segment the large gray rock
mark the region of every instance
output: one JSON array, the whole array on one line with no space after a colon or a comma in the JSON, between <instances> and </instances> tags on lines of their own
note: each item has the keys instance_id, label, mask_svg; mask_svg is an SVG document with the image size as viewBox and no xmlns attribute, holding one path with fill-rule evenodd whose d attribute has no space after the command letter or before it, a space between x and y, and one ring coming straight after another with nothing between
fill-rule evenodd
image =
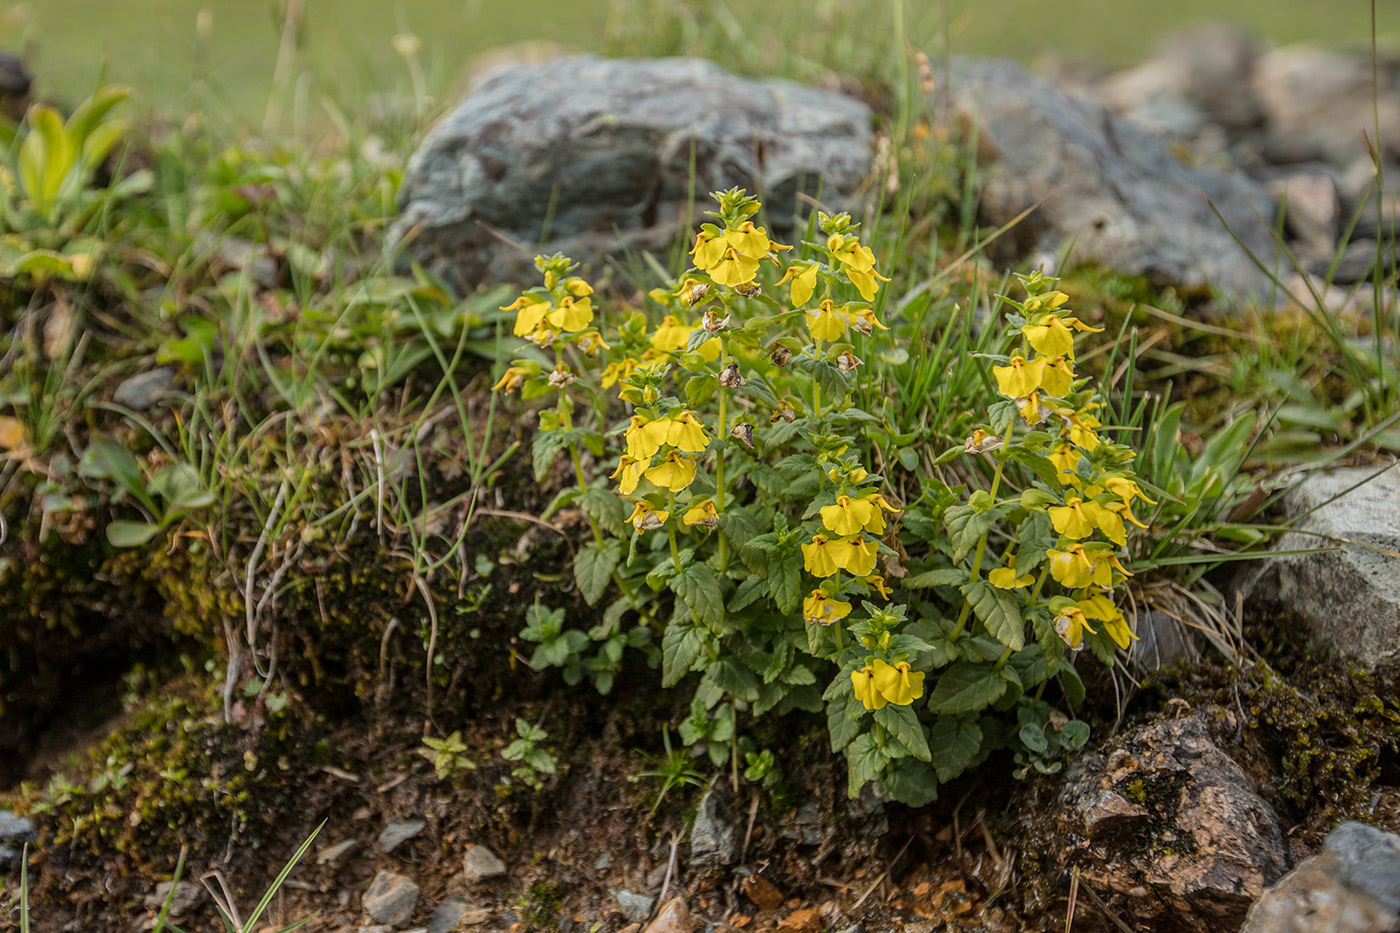
<instances>
[{"instance_id":1,"label":"large gray rock","mask_svg":"<svg viewBox=\"0 0 1400 933\"><path fill-rule=\"evenodd\" d=\"M986 164L981 206L986 219L999 227L1044 200L1005 240L1013 250L1055 262L1068 249L1071 264L1094 263L1131 274L1142 274L1159 283L1198 287L1208 284L1236 297L1266 295L1271 285L1241 247L1241 243L1268 264L1276 251L1269 227L1276 206L1265 187L1239 173L1187 167L1164 141L1093 103L1068 98L1015 63L1002 60L956 59L952 65L953 102L961 118L976 126L980 160ZM1212 212L1212 203L1225 223Z\"/></svg>"},{"instance_id":2,"label":"large gray rock","mask_svg":"<svg viewBox=\"0 0 1400 933\"><path fill-rule=\"evenodd\" d=\"M1267 117L1268 154L1276 162L1300 162L1318 158L1341 166L1366 153L1363 135L1378 143L1384 157L1400 155L1400 70L1392 60L1379 61L1379 96L1373 94L1372 60L1369 54L1336 52L1310 45L1293 45L1266 52L1255 64L1252 87ZM1376 139L1376 113L1379 109L1380 139Z\"/></svg>"},{"instance_id":3,"label":"large gray rock","mask_svg":"<svg viewBox=\"0 0 1400 933\"><path fill-rule=\"evenodd\" d=\"M1339 656L1393 683L1400 678L1400 555L1400 466L1379 472L1373 467L1314 474L1287 492L1282 503L1286 517L1298 517L1291 532L1281 535L1272 548L1279 551L1334 548L1311 555L1269 558L1245 573L1238 586L1252 612L1281 613L1303 624L1315 642L1326 644Z\"/></svg>"},{"instance_id":4,"label":"large gray rock","mask_svg":"<svg viewBox=\"0 0 1400 933\"><path fill-rule=\"evenodd\" d=\"M1262 896L1249 913L1240 933L1397 933L1400 929L1400 837L1360 823L1344 823L1327 836L1323 851L1301 863Z\"/></svg>"},{"instance_id":5,"label":"large gray rock","mask_svg":"<svg viewBox=\"0 0 1400 933\"><path fill-rule=\"evenodd\" d=\"M1114 738L1107 746L1082 758L1067 770L1057 806L1056 840L1063 869L1076 865L1096 892L1107 895L1115 911L1154 930L1206 933L1237 928L1253 901L1287 870L1286 845L1274 811L1258 794L1248 775L1215 744L1207 728L1207 713L1150 724Z\"/></svg>"},{"instance_id":6,"label":"large gray rock","mask_svg":"<svg viewBox=\"0 0 1400 933\"><path fill-rule=\"evenodd\" d=\"M692 59L618 60L579 56L497 70L472 89L455 111L433 128L411 160L399 196L401 214L389 236L413 258L463 289L487 281L533 279L533 254L562 251L580 260L629 249L662 249L709 206L708 191L738 186L762 193L774 232L790 230L798 191L818 194L827 207L845 208L871 169L873 146L870 109L845 95L774 79L754 80L735 77L711 62Z\"/></svg>"}]
</instances>

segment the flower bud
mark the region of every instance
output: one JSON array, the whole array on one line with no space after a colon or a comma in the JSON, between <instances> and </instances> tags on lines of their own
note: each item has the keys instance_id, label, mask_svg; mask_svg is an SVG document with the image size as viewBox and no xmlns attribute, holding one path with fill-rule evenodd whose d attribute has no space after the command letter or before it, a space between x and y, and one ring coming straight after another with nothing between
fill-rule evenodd
<instances>
[{"instance_id":1,"label":"flower bud","mask_svg":"<svg viewBox=\"0 0 1400 933\"><path fill-rule=\"evenodd\" d=\"M722 371L719 377L719 384L724 387L729 388L736 388L745 385L747 381L739 374L739 367L737 363L730 363L729 367Z\"/></svg>"}]
</instances>

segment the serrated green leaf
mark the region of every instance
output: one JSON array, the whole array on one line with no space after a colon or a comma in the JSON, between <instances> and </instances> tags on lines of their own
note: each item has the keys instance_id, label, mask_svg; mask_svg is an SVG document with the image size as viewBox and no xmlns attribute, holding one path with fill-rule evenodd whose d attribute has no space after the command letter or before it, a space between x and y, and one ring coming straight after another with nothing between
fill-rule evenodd
<instances>
[{"instance_id":1,"label":"serrated green leaf","mask_svg":"<svg viewBox=\"0 0 1400 933\"><path fill-rule=\"evenodd\" d=\"M995 587L983 579L962 586L961 590L971 605L974 613L983 623L987 631L1003 645L1017 652L1024 647L1025 623L1013 592Z\"/></svg>"},{"instance_id":2,"label":"serrated green leaf","mask_svg":"<svg viewBox=\"0 0 1400 933\"><path fill-rule=\"evenodd\" d=\"M532 442L532 464L536 482L544 482L558 453L568 445L568 432L561 431L537 432Z\"/></svg>"},{"instance_id":3,"label":"serrated green leaf","mask_svg":"<svg viewBox=\"0 0 1400 933\"><path fill-rule=\"evenodd\" d=\"M767 581L758 576L750 576L742 582L727 603L727 611L732 614L740 612L755 602L767 593Z\"/></svg>"},{"instance_id":4,"label":"serrated green leaf","mask_svg":"<svg viewBox=\"0 0 1400 933\"><path fill-rule=\"evenodd\" d=\"M976 720L969 717L941 716L930 730L930 743L933 751L931 761L940 782L946 783L960 775L977 756L981 748L983 737L982 731Z\"/></svg>"},{"instance_id":5,"label":"serrated green leaf","mask_svg":"<svg viewBox=\"0 0 1400 933\"><path fill-rule=\"evenodd\" d=\"M968 572L962 568L939 568L912 575L903 581L903 587L910 589L923 589L946 585L958 586L965 582Z\"/></svg>"},{"instance_id":6,"label":"serrated green leaf","mask_svg":"<svg viewBox=\"0 0 1400 933\"><path fill-rule=\"evenodd\" d=\"M937 799L939 782L929 764L914 758L903 758L890 763L881 781L881 785L888 797L912 807L922 807Z\"/></svg>"},{"instance_id":7,"label":"serrated green leaf","mask_svg":"<svg viewBox=\"0 0 1400 933\"><path fill-rule=\"evenodd\" d=\"M724 618L724 604L720 581L708 565L695 561L670 580L670 585L698 621L717 633L722 629Z\"/></svg>"},{"instance_id":8,"label":"serrated green leaf","mask_svg":"<svg viewBox=\"0 0 1400 933\"><path fill-rule=\"evenodd\" d=\"M708 373L704 373L692 377L686 381L684 389L688 405L692 409L703 408L719 388L719 384L716 377Z\"/></svg>"},{"instance_id":9,"label":"serrated green leaf","mask_svg":"<svg viewBox=\"0 0 1400 933\"><path fill-rule=\"evenodd\" d=\"M1007 452L1007 457L1030 468L1041 482L1053 489L1060 488L1059 469L1047 458L1040 454L1032 452L1022 447L1012 447Z\"/></svg>"},{"instance_id":10,"label":"serrated green leaf","mask_svg":"<svg viewBox=\"0 0 1400 933\"><path fill-rule=\"evenodd\" d=\"M707 675L728 694L742 701L750 702L758 698L760 682L756 674L745 666L730 658L726 658L709 667Z\"/></svg>"},{"instance_id":11,"label":"serrated green leaf","mask_svg":"<svg viewBox=\"0 0 1400 933\"><path fill-rule=\"evenodd\" d=\"M612 575L623 555L622 541L608 538L603 544L591 540L581 548L575 556L573 566L575 579L580 591L588 605L596 605L611 581Z\"/></svg>"},{"instance_id":12,"label":"serrated green leaf","mask_svg":"<svg viewBox=\"0 0 1400 933\"><path fill-rule=\"evenodd\" d=\"M870 733L864 733L856 737L845 750L848 766L848 797L853 800L858 797L863 786L878 777L890 760L885 751L879 747Z\"/></svg>"},{"instance_id":13,"label":"serrated green leaf","mask_svg":"<svg viewBox=\"0 0 1400 933\"><path fill-rule=\"evenodd\" d=\"M784 549L768 562L768 577L772 596L780 611L786 614L794 612L801 604L802 600L800 569L800 561L796 558L796 550Z\"/></svg>"},{"instance_id":14,"label":"serrated green leaf","mask_svg":"<svg viewBox=\"0 0 1400 933\"><path fill-rule=\"evenodd\" d=\"M609 488L593 486L579 492L576 500L579 506L597 525L618 538L625 537L628 529L626 522L627 509L622 499Z\"/></svg>"},{"instance_id":15,"label":"serrated green leaf","mask_svg":"<svg viewBox=\"0 0 1400 933\"><path fill-rule=\"evenodd\" d=\"M1001 516L1000 509L993 508L983 512L979 512L969 506L951 506L944 512L944 519L954 551L952 556L955 563L960 562L975 548L979 540Z\"/></svg>"},{"instance_id":16,"label":"serrated green leaf","mask_svg":"<svg viewBox=\"0 0 1400 933\"><path fill-rule=\"evenodd\" d=\"M662 650L663 666L663 687L673 687L696 667L696 663L704 656L710 633L688 621L682 622L674 621L668 626L663 638Z\"/></svg>"},{"instance_id":17,"label":"serrated green leaf","mask_svg":"<svg viewBox=\"0 0 1400 933\"><path fill-rule=\"evenodd\" d=\"M930 761L930 750L923 726L912 706L900 706L889 704L875 711L873 718L916 758L925 761Z\"/></svg>"},{"instance_id":18,"label":"serrated green leaf","mask_svg":"<svg viewBox=\"0 0 1400 933\"><path fill-rule=\"evenodd\" d=\"M941 675L930 699L929 708L936 712L950 714L980 711L999 699L1007 688L1007 683L1000 672L989 663L973 663L964 661L953 664Z\"/></svg>"}]
</instances>

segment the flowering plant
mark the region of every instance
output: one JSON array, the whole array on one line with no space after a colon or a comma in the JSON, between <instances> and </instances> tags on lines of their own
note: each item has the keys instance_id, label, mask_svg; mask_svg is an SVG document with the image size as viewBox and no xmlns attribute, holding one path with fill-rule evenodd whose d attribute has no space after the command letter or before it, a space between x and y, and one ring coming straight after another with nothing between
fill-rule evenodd
<instances>
[{"instance_id":1,"label":"flowering plant","mask_svg":"<svg viewBox=\"0 0 1400 933\"><path fill-rule=\"evenodd\" d=\"M1135 500L1147 500L1130 467L1132 452L1100 434L1094 388L1074 370L1074 336L1091 328L1074 317L1051 279L1024 276L1025 300L1008 299L1009 351L990 360L1000 399L972 436L934 461L937 468L964 457L986 457L994 464L987 489L952 488L937 474L923 478L916 501L894 502L868 462L870 427L881 420L854 401L875 356L895 361L878 300L884 277L848 214L816 216L817 236L799 254L754 223L757 200L737 189L714 194L718 206L696 237L689 270L649 295L659 313L629 312L604 337L591 304L592 290L563 256L536 259L545 283L517 298L515 334L556 356L555 368L517 359L497 384L530 398L554 392L557 404L541 413L533 460L540 478L567 449L575 482L555 502L577 504L589 519L592 537L574 559L574 578L586 602L598 605L614 583L618 594L589 636L614 649L591 663L616 671L624 643L649 647L648 632L659 632L664 685L700 673L683 737L737 768L736 727L742 717L824 708L834 749L847 755L851 794L875 780L889 796L918 805L997 747L1013 747L1022 767L1049 771L1088 737L1087 726L1064 715L1043 696L1049 684L1073 706L1084 698L1073 660L1085 646L1107 664L1133 637L1112 595L1129 574L1120 559ZM586 475L583 450L613 464L607 480ZM576 417L580 398L591 406L584 424Z\"/></svg>"}]
</instances>

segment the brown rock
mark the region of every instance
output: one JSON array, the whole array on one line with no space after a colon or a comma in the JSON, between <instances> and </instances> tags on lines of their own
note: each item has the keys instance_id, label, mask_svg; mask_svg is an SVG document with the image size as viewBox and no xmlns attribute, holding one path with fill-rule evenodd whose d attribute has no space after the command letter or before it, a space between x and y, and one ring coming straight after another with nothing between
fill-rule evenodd
<instances>
[{"instance_id":1,"label":"brown rock","mask_svg":"<svg viewBox=\"0 0 1400 933\"><path fill-rule=\"evenodd\" d=\"M1209 711L1191 717L1147 725L1115 739L1111 746L1084 757L1069 770L1058 803L1057 831L1065 843L1064 868L1079 867L1084 882L1100 893L1109 892L1115 910L1156 930L1210 932L1236 928L1255 899L1288 868L1285 844L1274 814L1243 770L1214 744L1207 727Z\"/></svg>"},{"instance_id":2,"label":"brown rock","mask_svg":"<svg viewBox=\"0 0 1400 933\"><path fill-rule=\"evenodd\" d=\"M661 908L656 917L646 928L644 933L693 933L696 925L684 899L677 897L666 902Z\"/></svg>"}]
</instances>

